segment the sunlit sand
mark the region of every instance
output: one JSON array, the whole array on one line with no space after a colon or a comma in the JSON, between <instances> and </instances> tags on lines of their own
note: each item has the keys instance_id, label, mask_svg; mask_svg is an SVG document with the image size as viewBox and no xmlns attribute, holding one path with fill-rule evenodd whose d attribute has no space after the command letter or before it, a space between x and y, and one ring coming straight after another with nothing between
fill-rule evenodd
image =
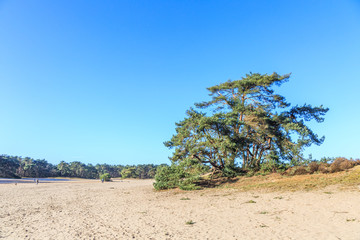
<instances>
[{"instance_id":1,"label":"sunlit sand","mask_svg":"<svg viewBox=\"0 0 360 240\"><path fill-rule=\"evenodd\" d=\"M209 189L190 192L175 190L157 192L153 190L152 180L118 180L108 183L89 180L59 183L19 184L0 184L0 238L9 239L169 239L360 239L360 190L340 191L333 187L321 191L285 193L242 192L234 189Z\"/></svg>"}]
</instances>

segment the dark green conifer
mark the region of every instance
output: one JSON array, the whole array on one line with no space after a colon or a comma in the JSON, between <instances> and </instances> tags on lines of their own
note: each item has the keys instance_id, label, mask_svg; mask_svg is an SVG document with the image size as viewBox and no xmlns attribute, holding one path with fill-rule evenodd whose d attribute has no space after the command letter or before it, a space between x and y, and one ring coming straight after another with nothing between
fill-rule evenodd
<instances>
[{"instance_id":1,"label":"dark green conifer","mask_svg":"<svg viewBox=\"0 0 360 240\"><path fill-rule=\"evenodd\" d=\"M269 158L276 159L282 162L288 161L293 162L299 161L303 149L313 143L319 145L324 141L324 137L320 138L304 123L313 119L319 122L324 121L323 117L328 110L322 106L316 107L306 104L302 106L291 106L283 96L276 94L272 88L275 85L279 86L290 78L290 74L280 76L276 73L270 74L249 73L240 80L230 81L208 88L212 100L194 104L199 109L206 109L206 113L192 108L186 112L187 117L183 120L176 124L176 133L169 142L165 142L165 146L176 149L171 159L174 164L189 159L196 160L200 163L210 165L215 169L226 172L230 169L235 170L237 165L244 169L260 169L262 163Z\"/></svg>"}]
</instances>

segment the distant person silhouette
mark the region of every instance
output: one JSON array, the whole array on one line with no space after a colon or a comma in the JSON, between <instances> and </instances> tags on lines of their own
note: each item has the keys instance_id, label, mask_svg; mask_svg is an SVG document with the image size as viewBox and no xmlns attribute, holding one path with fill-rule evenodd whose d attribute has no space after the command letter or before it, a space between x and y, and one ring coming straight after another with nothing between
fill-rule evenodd
<instances>
[{"instance_id":1,"label":"distant person silhouette","mask_svg":"<svg viewBox=\"0 0 360 240\"><path fill-rule=\"evenodd\" d=\"M104 178L103 179L102 177L101 182L104 183Z\"/></svg>"},{"instance_id":2,"label":"distant person silhouette","mask_svg":"<svg viewBox=\"0 0 360 240\"><path fill-rule=\"evenodd\" d=\"M36 184L40 183L39 182L39 179L36 179Z\"/></svg>"}]
</instances>

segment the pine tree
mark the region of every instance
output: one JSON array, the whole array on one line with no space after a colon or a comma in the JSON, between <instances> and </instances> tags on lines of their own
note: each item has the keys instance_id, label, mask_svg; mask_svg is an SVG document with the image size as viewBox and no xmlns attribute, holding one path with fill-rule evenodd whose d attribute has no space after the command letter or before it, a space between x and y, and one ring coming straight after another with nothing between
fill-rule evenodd
<instances>
[{"instance_id":1,"label":"pine tree","mask_svg":"<svg viewBox=\"0 0 360 240\"><path fill-rule=\"evenodd\" d=\"M215 169L225 172L230 169L235 170L237 165L244 169L253 169L258 170L266 159L275 158L283 162L288 161L294 163L301 159L303 149L314 143L319 145L324 141L324 137L319 138L304 122L315 119L318 123L324 121L323 117L328 110L322 106L316 107L306 104L302 106L291 106L283 96L274 93L273 86L279 86L289 80L290 74L280 76L276 72L270 75L255 73L250 73L240 80L230 81L208 88L212 100L194 104L199 110L191 109L186 112L187 117L182 121L176 124L176 134L164 145L170 148L176 148L171 160L175 163L189 159L196 160L200 163L210 165ZM202 113L200 109L207 109Z\"/></svg>"}]
</instances>

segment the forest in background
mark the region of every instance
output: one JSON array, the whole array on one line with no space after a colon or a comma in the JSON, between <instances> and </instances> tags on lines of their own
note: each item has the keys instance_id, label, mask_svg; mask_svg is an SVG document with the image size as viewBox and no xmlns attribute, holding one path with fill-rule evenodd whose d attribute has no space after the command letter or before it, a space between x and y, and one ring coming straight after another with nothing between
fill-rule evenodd
<instances>
[{"instance_id":1,"label":"forest in background","mask_svg":"<svg viewBox=\"0 0 360 240\"><path fill-rule=\"evenodd\" d=\"M26 177L35 178L58 177L71 177L93 179L98 179L102 175L108 173L111 178L134 178L143 179L154 178L156 171L159 166L165 166L165 164L159 165L150 164L128 165L124 166L120 165L98 164L94 165L90 164L85 164L78 161L75 161L68 163L62 160L59 164L55 165L48 162L44 159L35 159L27 157L12 156L6 155L0 155L0 178L19 178Z\"/></svg>"}]
</instances>

